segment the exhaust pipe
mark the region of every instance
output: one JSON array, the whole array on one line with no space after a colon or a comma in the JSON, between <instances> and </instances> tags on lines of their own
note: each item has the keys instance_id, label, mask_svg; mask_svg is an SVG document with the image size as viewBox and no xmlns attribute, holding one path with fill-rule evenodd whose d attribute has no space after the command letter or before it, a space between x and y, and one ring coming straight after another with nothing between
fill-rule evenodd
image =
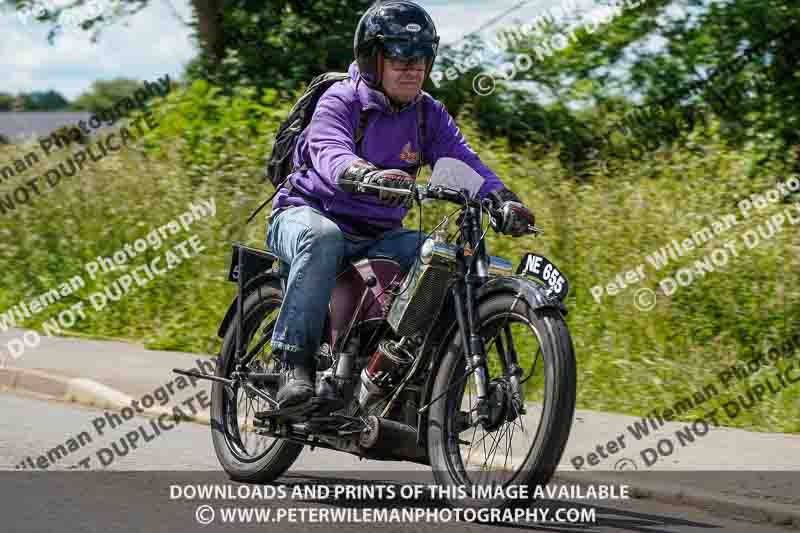
<instances>
[{"instance_id":1,"label":"exhaust pipe","mask_svg":"<svg viewBox=\"0 0 800 533\"><path fill-rule=\"evenodd\" d=\"M360 434L359 443L364 450L366 456L372 459L395 460L404 460L430 466L427 450L417 445L417 430L413 427L396 421L378 417L373 415L367 418L367 428Z\"/></svg>"}]
</instances>

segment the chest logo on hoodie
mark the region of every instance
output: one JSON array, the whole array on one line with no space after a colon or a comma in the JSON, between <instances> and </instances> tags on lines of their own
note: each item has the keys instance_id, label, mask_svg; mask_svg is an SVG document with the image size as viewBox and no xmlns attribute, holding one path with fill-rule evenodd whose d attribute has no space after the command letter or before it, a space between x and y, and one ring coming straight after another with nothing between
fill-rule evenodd
<instances>
[{"instance_id":1,"label":"chest logo on hoodie","mask_svg":"<svg viewBox=\"0 0 800 533\"><path fill-rule=\"evenodd\" d=\"M400 155L400 159L406 162L411 163L417 163L419 160L419 152L413 152L410 140L404 147Z\"/></svg>"}]
</instances>

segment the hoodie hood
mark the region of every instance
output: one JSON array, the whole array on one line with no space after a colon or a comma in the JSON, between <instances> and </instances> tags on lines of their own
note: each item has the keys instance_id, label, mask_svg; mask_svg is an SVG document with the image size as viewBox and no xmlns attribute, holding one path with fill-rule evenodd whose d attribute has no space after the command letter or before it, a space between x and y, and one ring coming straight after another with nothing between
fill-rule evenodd
<instances>
[{"instance_id":1,"label":"hoodie hood","mask_svg":"<svg viewBox=\"0 0 800 533\"><path fill-rule=\"evenodd\" d=\"M385 93L379 90L370 88L362 77L358 68L357 62L353 61L348 68L348 73L355 86L360 101L363 109L376 109L388 114L402 112L408 108L412 107L422 99L425 92L421 90L413 100L399 108L395 107Z\"/></svg>"}]
</instances>

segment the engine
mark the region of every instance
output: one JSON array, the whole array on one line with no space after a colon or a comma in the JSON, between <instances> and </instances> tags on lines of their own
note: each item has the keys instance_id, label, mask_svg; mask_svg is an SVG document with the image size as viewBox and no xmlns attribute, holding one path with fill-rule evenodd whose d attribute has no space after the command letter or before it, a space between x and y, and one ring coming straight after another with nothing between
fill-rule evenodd
<instances>
[{"instance_id":1,"label":"engine","mask_svg":"<svg viewBox=\"0 0 800 533\"><path fill-rule=\"evenodd\" d=\"M453 246L434 238L428 238L422 246L420 253L400 287L387 316L387 321L397 334L402 337L414 335L423 330L426 325L430 325L431 321L445 300L449 282L455 269L457 247Z\"/></svg>"},{"instance_id":2,"label":"engine","mask_svg":"<svg viewBox=\"0 0 800 533\"><path fill-rule=\"evenodd\" d=\"M456 267L458 247L445 242L442 234L438 232L431 238L427 239L421 248L420 253L411 269L405 278L389 310L387 321L399 337L412 336L424 331L445 301L449 285ZM488 257L489 276L512 276L512 264L506 259L494 256Z\"/></svg>"}]
</instances>

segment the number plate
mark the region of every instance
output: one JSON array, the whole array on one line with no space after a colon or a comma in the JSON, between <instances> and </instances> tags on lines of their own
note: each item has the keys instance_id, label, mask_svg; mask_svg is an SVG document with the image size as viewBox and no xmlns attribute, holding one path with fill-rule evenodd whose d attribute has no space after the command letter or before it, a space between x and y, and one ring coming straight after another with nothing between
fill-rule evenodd
<instances>
[{"instance_id":1,"label":"number plate","mask_svg":"<svg viewBox=\"0 0 800 533\"><path fill-rule=\"evenodd\" d=\"M239 274L239 248L244 250L244 269L243 285L246 285L249 280L258 275L270 269L275 261L275 258L263 250L252 248L236 243L233 247L231 261L228 276L228 281L234 282L238 282Z\"/></svg>"},{"instance_id":2,"label":"number plate","mask_svg":"<svg viewBox=\"0 0 800 533\"><path fill-rule=\"evenodd\" d=\"M546 287L550 288L559 300L563 301L567 296L569 289L569 283L565 275L551 262L547 258L536 254L528 253L523 256L516 273L533 278Z\"/></svg>"}]
</instances>

